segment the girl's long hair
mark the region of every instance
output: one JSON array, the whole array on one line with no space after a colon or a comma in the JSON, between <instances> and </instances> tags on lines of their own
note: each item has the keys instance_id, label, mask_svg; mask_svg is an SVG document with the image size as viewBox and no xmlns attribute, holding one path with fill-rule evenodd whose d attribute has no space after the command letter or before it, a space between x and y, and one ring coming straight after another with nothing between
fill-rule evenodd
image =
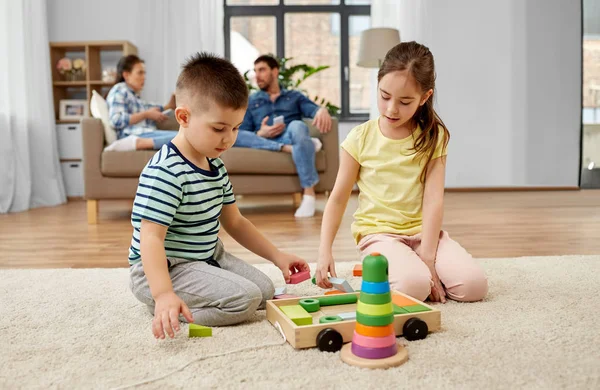
<instances>
[{"instance_id":1,"label":"girl's long hair","mask_svg":"<svg viewBox=\"0 0 600 390\"><path fill-rule=\"evenodd\" d=\"M421 127L422 131L416 139L414 144L414 148L417 158L425 158L425 165L420 178L424 184L427 173L427 167L432 158L439 140L439 126L444 129L443 151L448 146L450 135L444 123L434 109L435 83L436 78L433 55L427 47L414 41L400 43L388 51L378 73L378 83L387 73L407 70L421 88L422 93L430 90L434 91L424 105L418 108L412 120Z\"/></svg>"}]
</instances>

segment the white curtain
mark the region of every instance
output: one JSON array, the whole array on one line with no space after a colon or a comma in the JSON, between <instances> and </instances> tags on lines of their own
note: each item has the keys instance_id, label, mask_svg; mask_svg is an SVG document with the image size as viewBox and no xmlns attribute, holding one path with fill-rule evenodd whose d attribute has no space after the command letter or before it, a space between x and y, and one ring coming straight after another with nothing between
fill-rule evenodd
<instances>
[{"instance_id":1,"label":"white curtain","mask_svg":"<svg viewBox=\"0 0 600 390\"><path fill-rule=\"evenodd\" d=\"M143 93L144 97L161 102L169 96L174 90L177 77L180 72L182 63L194 53L202 51L210 52L220 56L224 56L224 25L223 0L144 0L138 3L138 13L134 14L137 36L134 41L139 50L139 54L146 62L148 70L148 79Z\"/></svg>"},{"instance_id":2,"label":"white curtain","mask_svg":"<svg viewBox=\"0 0 600 390\"><path fill-rule=\"evenodd\" d=\"M54 121L47 25L45 1L33 0L1 0L0 5L0 140L0 213L23 211L35 207L58 205L66 201L65 192L60 168Z\"/></svg>"}]
</instances>

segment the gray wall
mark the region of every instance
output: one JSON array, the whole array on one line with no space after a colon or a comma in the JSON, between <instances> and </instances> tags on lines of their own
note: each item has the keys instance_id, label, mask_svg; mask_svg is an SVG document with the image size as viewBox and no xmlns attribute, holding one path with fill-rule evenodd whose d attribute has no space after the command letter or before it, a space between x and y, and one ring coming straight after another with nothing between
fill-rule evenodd
<instances>
[{"instance_id":1,"label":"gray wall","mask_svg":"<svg viewBox=\"0 0 600 390\"><path fill-rule=\"evenodd\" d=\"M399 28L402 41L416 40L429 46L435 56L437 71L437 92L436 107L451 133L446 184L452 187L577 186L579 181L581 95L581 9L579 1L551 0L456 0L450 1L422 0L416 1L400 0L381 3L390 11L385 15L384 26Z\"/></svg>"},{"instance_id":2,"label":"gray wall","mask_svg":"<svg viewBox=\"0 0 600 390\"><path fill-rule=\"evenodd\" d=\"M600 36L600 0L583 0L583 8L584 30L584 34L598 36Z\"/></svg>"},{"instance_id":3,"label":"gray wall","mask_svg":"<svg viewBox=\"0 0 600 390\"><path fill-rule=\"evenodd\" d=\"M174 90L176 75L168 74L164 71L167 67L169 59L164 56L165 23L161 15L169 11L163 2L150 0L104 0L100 1L82 0L49 0L47 13L48 21L48 35L50 41L124 40L128 40L138 48L138 55L145 60L147 71L147 80L142 96L146 99L165 104L169 97L169 90ZM112 59L107 58L107 63L102 65L112 65L116 67L117 56ZM181 62L182 59L173 58L171 61Z\"/></svg>"}]
</instances>

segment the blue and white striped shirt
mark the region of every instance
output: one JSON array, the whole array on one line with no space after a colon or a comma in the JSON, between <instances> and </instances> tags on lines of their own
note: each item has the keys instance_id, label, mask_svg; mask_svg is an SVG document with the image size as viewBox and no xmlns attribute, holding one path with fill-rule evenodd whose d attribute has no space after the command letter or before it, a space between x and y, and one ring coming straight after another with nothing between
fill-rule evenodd
<instances>
[{"instance_id":1,"label":"blue and white striped shirt","mask_svg":"<svg viewBox=\"0 0 600 390\"><path fill-rule=\"evenodd\" d=\"M145 119L135 124L130 125L130 119L131 115L145 111L153 107L157 107L163 112L164 106L143 101L125 82L121 82L112 87L107 97L107 102L109 110L109 119L113 127L118 133L120 138L130 135L139 135L149 131L153 131L157 129L155 122L149 119Z\"/></svg>"},{"instance_id":2,"label":"blue and white striped shirt","mask_svg":"<svg viewBox=\"0 0 600 390\"><path fill-rule=\"evenodd\" d=\"M235 203L235 199L226 169L220 159L209 159L210 171L199 168L182 155L173 143L169 143L162 147L146 165L140 176L131 219L134 230L129 253L129 264L133 265L141 261L140 244L140 236L141 220L143 219L168 227L164 243L167 257L172 257L203 261L212 259L216 245L220 225L219 218L223 205Z\"/></svg>"}]
</instances>

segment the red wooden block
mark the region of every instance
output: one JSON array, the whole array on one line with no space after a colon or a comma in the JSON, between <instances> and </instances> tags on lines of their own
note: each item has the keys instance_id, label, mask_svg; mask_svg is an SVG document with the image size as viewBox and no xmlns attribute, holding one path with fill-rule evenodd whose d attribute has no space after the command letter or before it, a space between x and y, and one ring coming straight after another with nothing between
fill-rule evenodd
<instances>
[{"instance_id":1,"label":"red wooden block","mask_svg":"<svg viewBox=\"0 0 600 390\"><path fill-rule=\"evenodd\" d=\"M291 275L288 284L297 284L306 280L310 279L310 271L302 271Z\"/></svg>"},{"instance_id":2,"label":"red wooden block","mask_svg":"<svg viewBox=\"0 0 600 390\"><path fill-rule=\"evenodd\" d=\"M353 271L353 276L357 276L358 277L362 276L362 264L358 264L354 266Z\"/></svg>"},{"instance_id":3,"label":"red wooden block","mask_svg":"<svg viewBox=\"0 0 600 390\"><path fill-rule=\"evenodd\" d=\"M334 289L335 290L330 290L325 292L324 294L327 295L344 294L344 292Z\"/></svg>"}]
</instances>

